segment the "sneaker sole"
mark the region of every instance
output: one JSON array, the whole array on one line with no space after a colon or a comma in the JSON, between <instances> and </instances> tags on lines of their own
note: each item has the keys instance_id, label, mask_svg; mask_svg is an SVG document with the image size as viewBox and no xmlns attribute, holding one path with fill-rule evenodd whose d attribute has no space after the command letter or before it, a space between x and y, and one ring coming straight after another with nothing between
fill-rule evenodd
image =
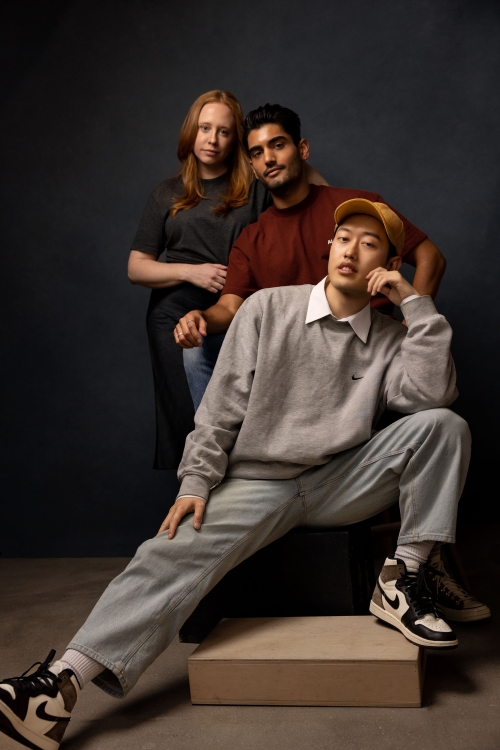
<instances>
[{"instance_id":1,"label":"sneaker sole","mask_svg":"<svg viewBox=\"0 0 500 750\"><path fill-rule=\"evenodd\" d=\"M4 750L24 750L28 747L25 743L18 740L13 739L6 735L0 730L0 747Z\"/></svg>"},{"instance_id":2,"label":"sneaker sole","mask_svg":"<svg viewBox=\"0 0 500 750\"><path fill-rule=\"evenodd\" d=\"M491 617L491 611L487 605L483 605L482 607L460 610L454 610L443 606L437 603L438 610L442 612L445 619L457 622L470 622L483 620Z\"/></svg>"},{"instance_id":3,"label":"sneaker sole","mask_svg":"<svg viewBox=\"0 0 500 750\"><path fill-rule=\"evenodd\" d=\"M23 723L10 708L0 701L0 731L17 742L33 750L58 750L60 744L53 740L36 734L26 727Z\"/></svg>"},{"instance_id":4,"label":"sneaker sole","mask_svg":"<svg viewBox=\"0 0 500 750\"><path fill-rule=\"evenodd\" d=\"M442 649L455 649L458 645L458 638L454 641L437 642L427 640L411 632L403 623L390 613L380 607L371 600L369 609L372 614L399 630L407 639L415 645L427 648Z\"/></svg>"}]
</instances>

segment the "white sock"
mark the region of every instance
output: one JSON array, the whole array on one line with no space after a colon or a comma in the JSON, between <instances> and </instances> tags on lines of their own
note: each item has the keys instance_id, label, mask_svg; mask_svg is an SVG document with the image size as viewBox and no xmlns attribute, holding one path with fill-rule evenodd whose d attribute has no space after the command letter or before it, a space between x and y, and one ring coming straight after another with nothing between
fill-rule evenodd
<instances>
[{"instance_id":1,"label":"white sock","mask_svg":"<svg viewBox=\"0 0 500 750\"><path fill-rule=\"evenodd\" d=\"M70 668L74 673L82 689L106 668L103 665L77 650L69 649L65 653L60 660L64 668Z\"/></svg>"},{"instance_id":2,"label":"white sock","mask_svg":"<svg viewBox=\"0 0 500 750\"><path fill-rule=\"evenodd\" d=\"M404 561L408 570L415 572L417 572L420 565L425 563L428 559L435 542L431 540L432 541L425 541L408 544L398 545L394 556Z\"/></svg>"}]
</instances>

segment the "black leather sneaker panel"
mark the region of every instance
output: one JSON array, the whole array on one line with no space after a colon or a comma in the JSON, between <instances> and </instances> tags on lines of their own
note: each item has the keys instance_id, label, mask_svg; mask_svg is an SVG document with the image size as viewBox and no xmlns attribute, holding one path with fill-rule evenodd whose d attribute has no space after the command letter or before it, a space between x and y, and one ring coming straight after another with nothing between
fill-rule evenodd
<instances>
[{"instance_id":1,"label":"black leather sneaker panel","mask_svg":"<svg viewBox=\"0 0 500 750\"><path fill-rule=\"evenodd\" d=\"M29 693L17 691L15 700L9 692L1 688L1 699L23 722L26 717L28 710L30 698L32 697ZM4 681L4 683L9 684L9 681Z\"/></svg>"},{"instance_id":2,"label":"black leather sneaker panel","mask_svg":"<svg viewBox=\"0 0 500 750\"><path fill-rule=\"evenodd\" d=\"M408 611L401 619L401 621L409 631L429 641L437 641L441 642L448 641L455 641L457 637L453 631L435 631L422 624L416 624L414 618L412 618Z\"/></svg>"}]
</instances>

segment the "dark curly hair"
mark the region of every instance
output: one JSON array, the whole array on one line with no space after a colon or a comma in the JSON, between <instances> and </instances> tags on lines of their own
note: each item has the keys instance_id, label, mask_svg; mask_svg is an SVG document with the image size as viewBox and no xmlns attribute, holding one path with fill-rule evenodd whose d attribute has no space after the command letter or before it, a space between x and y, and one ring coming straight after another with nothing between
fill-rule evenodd
<instances>
[{"instance_id":1,"label":"dark curly hair","mask_svg":"<svg viewBox=\"0 0 500 750\"><path fill-rule=\"evenodd\" d=\"M260 128L266 124L272 123L280 125L287 134L290 135L295 145L297 145L301 139L301 122L299 116L292 110L277 104L271 104L267 104L249 112L245 118L243 125L243 142L248 152L248 136L251 131Z\"/></svg>"}]
</instances>

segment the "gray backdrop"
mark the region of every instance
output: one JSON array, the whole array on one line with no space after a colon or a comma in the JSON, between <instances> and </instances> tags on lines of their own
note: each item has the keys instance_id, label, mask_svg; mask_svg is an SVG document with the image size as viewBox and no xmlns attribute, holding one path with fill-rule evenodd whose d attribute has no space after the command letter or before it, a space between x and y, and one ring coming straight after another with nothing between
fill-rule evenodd
<instances>
[{"instance_id":1,"label":"gray backdrop","mask_svg":"<svg viewBox=\"0 0 500 750\"><path fill-rule=\"evenodd\" d=\"M454 0L356 0L220 2L139 0L14 1L4 4L7 17L0 50L6 64L0 86L2 101L2 315L3 431L0 548L4 556L128 555L139 541L155 532L177 488L173 472L153 472L154 414L152 380L144 321L149 291L130 285L125 274L128 251L149 189L176 170L176 139L186 110L199 93L220 87L236 93L246 111L270 100L298 110L312 149L311 161L333 184L377 191L424 229L448 257L448 268L437 304L455 328L454 348L461 394L455 408L472 424L474 458L461 509L462 523L499 519L497 492L492 490L496 462L500 367L498 352L498 286L499 36L500 10L497 2Z\"/></svg>"}]
</instances>

